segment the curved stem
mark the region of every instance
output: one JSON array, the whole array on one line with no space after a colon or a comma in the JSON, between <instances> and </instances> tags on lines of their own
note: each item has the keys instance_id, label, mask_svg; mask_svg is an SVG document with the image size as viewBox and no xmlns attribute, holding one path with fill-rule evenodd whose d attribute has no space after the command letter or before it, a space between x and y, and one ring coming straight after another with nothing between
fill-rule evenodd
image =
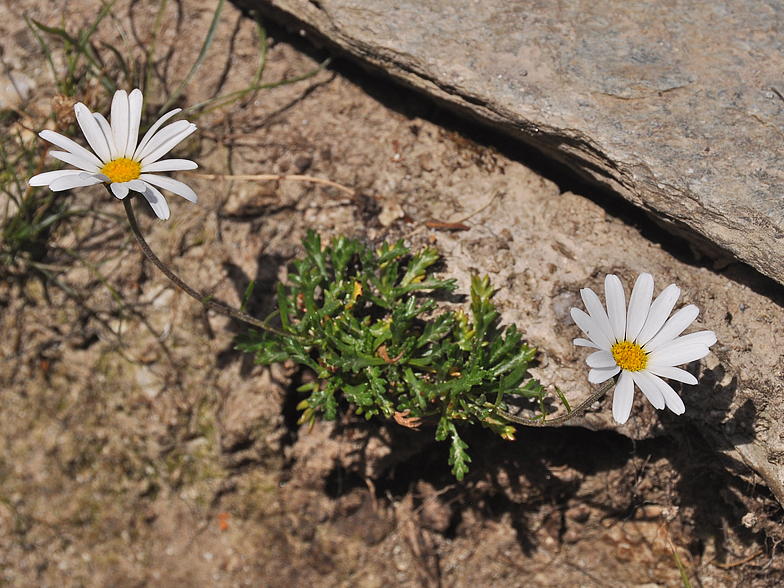
<instances>
[{"instance_id":1,"label":"curved stem","mask_svg":"<svg viewBox=\"0 0 784 588\"><path fill-rule=\"evenodd\" d=\"M214 301L207 297L203 296L191 287L170 270L154 253L144 238L137 222L131 203L132 198L130 196L123 200L126 214L137 241L146 257L176 285L191 297L200 302L204 307L267 331L283 336L296 337L294 334L271 326L262 321L242 312Z\"/></svg>"},{"instance_id":2,"label":"curved stem","mask_svg":"<svg viewBox=\"0 0 784 588\"><path fill-rule=\"evenodd\" d=\"M566 414L559 417L547 420L544 417L531 419L517 416L500 409L496 407L495 412L506 419L517 424L534 427L543 427L556 426L568 421L584 412L588 407L605 394L615 383L615 379L612 378L606 382L587 399L577 407Z\"/></svg>"}]
</instances>

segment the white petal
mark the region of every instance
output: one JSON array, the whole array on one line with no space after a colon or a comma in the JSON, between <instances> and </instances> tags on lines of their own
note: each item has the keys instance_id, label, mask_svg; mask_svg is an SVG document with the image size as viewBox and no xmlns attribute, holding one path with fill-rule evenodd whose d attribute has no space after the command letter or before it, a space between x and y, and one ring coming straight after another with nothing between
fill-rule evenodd
<instances>
[{"instance_id":1,"label":"white petal","mask_svg":"<svg viewBox=\"0 0 784 588\"><path fill-rule=\"evenodd\" d=\"M580 329L591 339L598 348L608 350L611 348L612 344L603 331L599 327L595 320L582 310L575 308L571 308L571 316Z\"/></svg>"},{"instance_id":2,"label":"white petal","mask_svg":"<svg viewBox=\"0 0 784 588\"><path fill-rule=\"evenodd\" d=\"M695 320L699 313L699 309L694 305L688 305L677 312L671 317L654 337L647 342L643 348L648 353L652 352L671 342L678 336Z\"/></svg>"},{"instance_id":3,"label":"white petal","mask_svg":"<svg viewBox=\"0 0 784 588\"><path fill-rule=\"evenodd\" d=\"M649 363L646 368L646 370L658 376L671 379L688 384L695 385L699 382L696 377L690 373L677 367L671 366L662 366L652 365Z\"/></svg>"},{"instance_id":4,"label":"white petal","mask_svg":"<svg viewBox=\"0 0 784 588\"><path fill-rule=\"evenodd\" d=\"M616 275L608 274L605 280L605 294L607 305L607 313L614 337L616 341L625 339L626 323L626 305L625 294L620 280Z\"/></svg>"},{"instance_id":5,"label":"white petal","mask_svg":"<svg viewBox=\"0 0 784 588\"><path fill-rule=\"evenodd\" d=\"M101 183L100 179L81 171L77 171L75 175L63 176L54 180L49 183L49 188L54 191L59 191L66 190L78 187L83 187Z\"/></svg>"},{"instance_id":6,"label":"white petal","mask_svg":"<svg viewBox=\"0 0 784 588\"><path fill-rule=\"evenodd\" d=\"M115 157L127 157L128 154L126 150L130 128L130 124L129 120L130 114L130 108L127 91L123 90L117 90L114 95L111 106L111 129L114 142L117 147L122 153Z\"/></svg>"},{"instance_id":7,"label":"white petal","mask_svg":"<svg viewBox=\"0 0 784 588\"><path fill-rule=\"evenodd\" d=\"M167 220L170 216L170 211L167 202L161 193L153 186L147 183L145 185L145 190L143 194L157 216L162 220Z\"/></svg>"},{"instance_id":8,"label":"white petal","mask_svg":"<svg viewBox=\"0 0 784 588\"><path fill-rule=\"evenodd\" d=\"M611 346L615 341L615 337L609 319L599 298L590 288L583 288L580 293L589 315L593 320L596 325L602 332Z\"/></svg>"},{"instance_id":9,"label":"white petal","mask_svg":"<svg viewBox=\"0 0 784 588\"><path fill-rule=\"evenodd\" d=\"M97 167L100 167L104 164L91 152L70 139L53 131L45 130L38 135L43 139L67 151L84 159Z\"/></svg>"},{"instance_id":10,"label":"white petal","mask_svg":"<svg viewBox=\"0 0 784 588\"><path fill-rule=\"evenodd\" d=\"M641 347L650 340L659 331L666 321L680 294L680 289L674 283L661 292L651 306L647 319L636 341Z\"/></svg>"},{"instance_id":11,"label":"white petal","mask_svg":"<svg viewBox=\"0 0 784 588\"><path fill-rule=\"evenodd\" d=\"M81 103L75 104L75 111L76 117L86 139L95 153L102 161L107 162L111 160L111 153L107 139L102 130L101 127L87 107Z\"/></svg>"},{"instance_id":12,"label":"white petal","mask_svg":"<svg viewBox=\"0 0 784 588\"><path fill-rule=\"evenodd\" d=\"M610 351L602 350L589 355L586 361L587 365L592 368L606 369L616 367L617 364Z\"/></svg>"},{"instance_id":13,"label":"white petal","mask_svg":"<svg viewBox=\"0 0 784 588\"><path fill-rule=\"evenodd\" d=\"M717 339L715 333L709 330L687 334L677 338L670 345L679 345L687 343L691 344L694 343L699 343L709 347L716 343Z\"/></svg>"},{"instance_id":14,"label":"white petal","mask_svg":"<svg viewBox=\"0 0 784 588\"><path fill-rule=\"evenodd\" d=\"M594 368L589 371L588 379L590 383L599 384L604 382L613 377L621 371L619 367L617 366L611 368Z\"/></svg>"},{"instance_id":15,"label":"white petal","mask_svg":"<svg viewBox=\"0 0 784 588\"><path fill-rule=\"evenodd\" d=\"M145 148L140 154L139 162L144 166L156 161L162 157L188 136L196 130L196 125L183 120L175 122L160 131L153 137Z\"/></svg>"},{"instance_id":16,"label":"white petal","mask_svg":"<svg viewBox=\"0 0 784 588\"><path fill-rule=\"evenodd\" d=\"M597 349L602 349L593 342L587 339L581 338L576 338L573 342L575 346L580 346L589 347Z\"/></svg>"},{"instance_id":17,"label":"white petal","mask_svg":"<svg viewBox=\"0 0 784 588\"><path fill-rule=\"evenodd\" d=\"M666 382L662 381L661 382L660 388L663 394L667 406L674 414L679 415L683 414L685 411L685 405L680 397Z\"/></svg>"},{"instance_id":18,"label":"white petal","mask_svg":"<svg viewBox=\"0 0 784 588\"><path fill-rule=\"evenodd\" d=\"M671 341L657 350L657 353L673 350L694 345L703 345L708 347L716 342L714 331L702 331L700 332L687 334L679 337Z\"/></svg>"},{"instance_id":19,"label":"white petal","mask_svg":"<svg viewBox=\"0 0 784 588\"><path fill-rule=\"evenodd\" d=\"M143 151L147 144L152 138L160 127L169 119L181 111L181 109L174 109L164 115L154 123L146 133L137 147L132 158L136 161L139 161L139 154Z\"/></svg>"},{"instance_id":20,"label":"white petal","mask_svg":"<svg viewBox=\"0 0 784 588\"><path fill-rule=\"evenodd\" d=\"M59 160L79 168L85 171L96 172L100 172L100 166L94 165L91 161L84 158L79 155L68 152L50 151L49 155Z\"/></svg>"},{"instance_id":21,"label":"white petal","mask_svg":"<svg viewBox=\"0 0 784 588\"><path fill-rule=\"evenodd\" d=\"M28 181L29 185L36 187L41 186L48 186L53 181L60 178L70 176L79 176L80 170L69 170L60 170L45 172L31 177Z\"/></svg>"},{"instance_id":22,"label":"white petal","mask_svg":"<svg viewBox=\"0 0 784 588\"><path fill-rule=\"evenodd\" d=\"M654 282L650 273L641 273L637 279L630 298L627 317L626 332L625 340L634 341L639 334L647 318L650 309L654 286Z\"/></svg>"},{"instance_id":23,"label":"white petal","mask_svg":"<svg viewBox=\"0 0 784 588\"><path fill-rule=\"evenodd\" d=\"M131 180L126 183L129 189L136 192L143 194L145 192L147 185L144 181L140 179Z\"/></svg>"},{"instance_id":24,"label":"white petal","mask_svg":"<svg viewBox=\"0 0 784 588\"><path fill-rule=\"evenodd\" d=\"M649 401L656 409L661 410L665 407L665 401L664 396L660 389L658 382L660 379L655 376L644 371L631 373L633 380L638 386Z\"/></svg>"},{"instance_id":25,"label":"white petal","mask_svg":"<svg viewBox=\"0 0 784 588\"><path fill-rule=\"evenodd\" d=\"M148 183L170 191L182 197L191 202L197 202L198 198L195 192L188 186L182 182L168 177L148 174L141 174L140 179Z\"/></svg>"},{"instance_id":26,"label":"white petal","mask_svg":"<svg viewBox=\"0 0 784 588\"><path fill-rule=\"evenodd\" d=\"M197 168L198 164L190 160L182 159L170 159L166 160L162 160L143 166L142 173L168 172L173 171L191 170Z\"/></svg>"},{"instance_id":27,"label":"white petal","mask_svg":"<svg viewBox=\"0 0 784 588\"><path fill-rule=\"evenodd\" d=\"M118 199L122 200L127 196L129 192L129 187L128 189L127 183L115 183L110 184L110 188L112 192Z\"/></svg>"},{"instance_id":28,"label":"white petal","mask_svg":"<svg viewBox=\"0 0 784 588\"><path fill-rule=\"evenodd\" d=\"M106 138L107 143L111 155L111 159L115 159L121 156L113 138L110 123L99 113L93 113L93 117L100 127L103 134Z\"/></svg>"},{"instance_id":29,"label":"white petal","mask_svg":"<svg viewBox=\"0 0 784 588\"><path fill-rule=\"evenodd\" d=\"M634 383L630 373L625 371L621 373L615 388L613 400L613 418L620 424L624 424L628 419L630 415L633 403L634 395Z\"/></svg>"},{"instance_id":30,"label":"white petal","mask_svg":"<svg viewBox=\"0 0 784 588\"><path fill-rule=\"evenodd\" d=\"M143 100L143 93L138 89L134 89L129 96L129 121L128 140L125 149L128 158L132 158L136 148L142 112Z\"/></svg>"},{"instance_id":31,"label":"white petal","mask_svg":"<svg viewBox=\"0 0 784 588\"><path fill-rule=\"evenodd\" d=\"M672 344L664 347L654 352L649 355L649 361L652 365L663 366L674 366L686 364L704 358L709 352L709 347L700 343L688 343L681 345L673 346Z\"/></svg>"}]
</instances>

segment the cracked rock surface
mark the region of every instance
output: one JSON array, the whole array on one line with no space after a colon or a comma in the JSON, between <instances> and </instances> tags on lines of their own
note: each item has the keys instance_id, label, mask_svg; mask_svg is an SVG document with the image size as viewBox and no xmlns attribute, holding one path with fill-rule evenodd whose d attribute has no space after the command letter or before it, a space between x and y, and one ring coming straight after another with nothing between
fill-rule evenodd
<instances>
[{"instance_id":1,"label":"cracked rock surface","mask_svg":"<svg viewBox=\"0 0 784 588\"><path fill-rule=\"evenodd\" d=\"M243 0L246 5L261 9L404 83L527 142L619 194L709 250L713 244L784 284L784 167L781 162L784 115L781 30L784 8L780 2L733 0L717 3L682 3L615 0L598 4L590 0L511 2L504 0L441 0L437 2L369 0Z\"/></svg>"}]
</instances>

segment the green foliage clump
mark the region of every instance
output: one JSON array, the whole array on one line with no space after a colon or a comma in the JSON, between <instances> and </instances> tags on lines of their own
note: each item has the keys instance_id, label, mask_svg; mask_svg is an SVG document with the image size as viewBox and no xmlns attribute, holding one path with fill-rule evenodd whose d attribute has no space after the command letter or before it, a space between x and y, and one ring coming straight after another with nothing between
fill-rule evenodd
<instances>
[{"instance_id":1,"label":"green foliage clump","mask_svg":"<svg viewBox=\"0 0 784 588\"><path fill-rule=\"evenodd\" d=\"M402 240L374 251L359 242L343 236L333 239L330 246L323 247L320 237L310 230L304 242L305 258L294 263L289 289L279 283L277 297L282 328L290 335L252 331L238 338L238 349L256 354L256 363L269 364L290 359L313 370L318 379L299 388L310 395L297 406L302 412L300 423L313 423L318 413L330 421L336 418L340 396L355 406L356 412L370 418L375 415L410 423L436 423L436 440L451 440L449 463L456 478L463 479L471 459L455 424L478 423L511 440L515 429L497 412L506 410L505 394L513 394L543 400L544 388L526 372L536 350L525 344L515 326L501 327L491 298L494 292L488 278L472 277L470 315L460 310L438 313L434 292L450 292L456 289L455 280L442 280L427 273L440 257L434 248L425 248L412 255Z\"/></svg>"},{"instance_id":2,"label":"green foliage clump","mask_svg":"<svg viewBox=\"0 0 784 588\"><path fill-rule=\"evenodd\" d=\"M5 112L0 118L0 202L4 202L0 210L0 276L4 277L9 273L22 273L26 270L29 260L40 261L47 251L47 244L52 227L67 216L63 198L58 199L53 193L41 195L38 191L28 188L25 179L33 174L38 156L38 145L30 146L23 141L18 131L14 134Z\"/></svg>"}]
</instances>

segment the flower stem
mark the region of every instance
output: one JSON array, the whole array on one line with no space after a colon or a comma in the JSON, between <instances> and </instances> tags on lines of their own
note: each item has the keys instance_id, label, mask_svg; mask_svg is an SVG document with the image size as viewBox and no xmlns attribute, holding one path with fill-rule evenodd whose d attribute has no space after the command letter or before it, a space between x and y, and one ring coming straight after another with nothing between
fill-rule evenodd
<instances>
[{"instance_id":1,"label":"flower stem","mask_svg":"<svg viewBox=\"0 0 784 588\"><path fill-rule=\"evenodd\" d=\"M142 235L134 213L130 196L123 200L126 214L137 241L146 257L177 286L190 296L201 303L204 307L224 315L241 321L269 332L288 337L297 337L294 334L271 326L262 321L247 314L211 300L209 296L203 296L186 283L170 270L154 253Z\"/></svg>"},{"instance_id":2,"label":"flower stem","mask_svg":"<svg viewBox=\"0 0 784 588\"><path fill-rule=\"evenodd\" d=\"M588 408L594 402L603 396L615 383L615 379L611 378L597 390L587 399L577 407L566 414L556 418L546 420L543 414L541 418L533 418L531 419L517 416L500 409L496 407L495 412L506 419L517 424L534 427L543 427L556 426L568 421L578 416Z\"/></svg>"}]
</instances>

